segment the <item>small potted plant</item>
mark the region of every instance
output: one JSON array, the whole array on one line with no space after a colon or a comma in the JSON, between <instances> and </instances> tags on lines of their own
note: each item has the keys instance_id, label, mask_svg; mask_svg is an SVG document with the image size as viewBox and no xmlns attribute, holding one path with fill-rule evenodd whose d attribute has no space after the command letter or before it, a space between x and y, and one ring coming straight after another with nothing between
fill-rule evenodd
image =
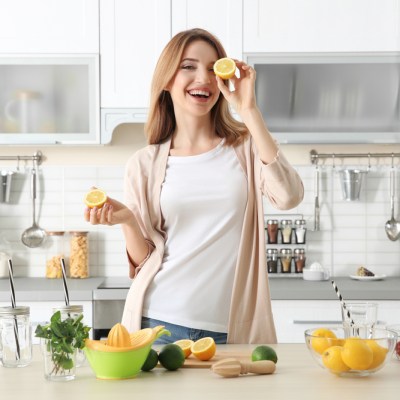
<instances>
[{"instance_id":1,"label":"small potted plant","mask_svg":"<svg viewBox=\"0 0 400 400\"><path fill-rule=\"evenodd\" d=\"M73 317L62 318L61 312L57 311L52 316L49 324L43 326L38 325L35 331L35 336L42 339L42 347L44 356L45 376L47 380L71 380L75 378L75 371L76 365L75 358L77 349L82 349L87 338L91 328L82 323L83 314Z\"/></svg>"}]
</instances>

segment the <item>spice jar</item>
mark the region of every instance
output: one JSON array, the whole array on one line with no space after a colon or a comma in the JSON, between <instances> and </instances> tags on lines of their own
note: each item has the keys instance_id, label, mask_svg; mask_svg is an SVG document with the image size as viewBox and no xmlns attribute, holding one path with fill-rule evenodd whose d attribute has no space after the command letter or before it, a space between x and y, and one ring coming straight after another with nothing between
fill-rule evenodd
<instances>
[{"instance_id":1,"label":"spice jar","mask_svg":"<svg viewBox=\"0 0 400 400\"><path fill-rule=\"evenodd\" d=\"M45 233L47 236L48 246L46 260L46 278L61 278L62 276L61 259L64 258L64 251L65 247L64 238L64 231L49 231Z\"/></svg>"},{"instance_id":2,"label":"spice jar","mask_svg":"<svg viewBox=\"0 0 400 400\"><path fill-rule=\"evenodd\" d=\"M71 231L70 252L70 264L69 262L70 270L70 278L89 278L89 254L88 231Z\"/></svg>"},{"instance_id":3,"label":"spice jar","mask_svg":"<svg viewBox=\"0 0 400 400\"><path fill-rule=\"evenodd\" d=\"M305 244L306 240L306 221L303 219L299 219L295 220L295 236L296 244Z\"/></svg>"},{"instance_id":4,"label":"spice jar","mask_svg":"<svg viewBox=\"0 0 400 400\"><path fill-rule=\"evenodd\" d=\"M268 273L277 273L278 267L278 250L276 249L267 249L267 267Z\"/></svg>"},{"instance_id":5,"label":"spice jar","mask_svg":"<svg viewBox=\"0 0 400 400\"><path fill-rule=\"evenodd\" d=\"M306 258L305 249L301 248L298 248L294 249L295 271L297 273L302 273L305 266L305 265Z\"/></svg>"},{"instance_id":6,"label":"spice jar","mask_svg":"<svg viewBox=\"0 0 400 400\"><path fill-rule=\"evenodd\" d=\"M284 273L289 273L291 272L292 254L292 250L288 248L280 249L281 272Z\"/></svg>"},{"instance_id":7,"label":"spice jar","mask_svg":"<svg viewBox=\"0 0 400 400\"><path fill-rule=\"evenodd\" d=\"M269 219L268 221L267 219L267 238L268 244L277 244L278 242L278 220L273 219Z\"/></svg>"},{"instance_id":8,"label":"spice jar","mask_svg":"<svg viewBox=\"0 0 400 400\"><path fill-rule=\"evenodd\" d=\"M67 305L69 306L54 307L53 310L53 314L60 310L61 316L61 320L66 320L64 319L70 318L75 319L80 316L83 315L83 306L81 305ZM84 352L82 349L77 349L76 354L76 367L79 367L83 365L86 359Z\"/></svg>"},{"instance_id":9,"label":"spice jar","mask_svg":"<svg viewBox=\"0 0 400 400\"><path fill-rule=\"evenodd\" d=\"M292 221L290 220L281 220L281 235L282 243L285 244L289 244L291 243L292 229Z\"/></svg>"},{"instance_id":10,"label":"spice jar","mask_svg":"<svg viewBox=\"0 0 400 400\"><path fill-rule=\"evenodd\" d=\"M32 357L32 340L30 318L30 308L25 306L21 307L0 307L0 361L4 367L23 367L30 364Z\"/></svg>"}]
</instances>

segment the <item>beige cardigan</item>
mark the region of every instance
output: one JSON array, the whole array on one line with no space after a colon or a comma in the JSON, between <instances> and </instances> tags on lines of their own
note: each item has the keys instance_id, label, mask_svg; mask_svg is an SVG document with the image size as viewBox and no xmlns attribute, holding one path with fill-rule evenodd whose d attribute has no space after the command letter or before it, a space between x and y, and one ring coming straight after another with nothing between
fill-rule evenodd
<instances>
[{"instance_id":1,"label":"beige cardigan","mask_svg":"<svg viewBox=\"0 0 400 400\"><path fill-rule=\"evenodd\" d=\"M248 187L248 197L232 293L228 331L228 343L277 343L271 305L266 265L264 219L262 193L268 198L273 206L278 209L291 209L298 205L303 198L304 191L301 179L280 152L272 163L265 166L258 157L252 139L248 138L235 149L239 161L247 177ZM170 140L159 145L149 145L135 153L127 163L125 178L125 203L134 213L152 251L142 263L135 268L130 261L130 277L134 278L126 300L122 319L122 323L130 332L140 329L144 294L160 267L163 258L166 235L162 228L163 224L160 207L161 186L165 176L166 166L170 148Z\"/></svg>"}]
</instances>

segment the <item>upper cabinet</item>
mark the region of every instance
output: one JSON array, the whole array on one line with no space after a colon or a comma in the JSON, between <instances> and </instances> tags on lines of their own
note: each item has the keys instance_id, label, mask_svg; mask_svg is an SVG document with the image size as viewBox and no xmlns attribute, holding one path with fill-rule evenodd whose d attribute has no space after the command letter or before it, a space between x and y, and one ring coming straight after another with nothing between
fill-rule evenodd
<instances>
[{"instance_id":1,"label":"upper cabinet","mask_svg":"<svg viewBox=\"0 0 400 400\"><path fill-rule=\"evenodd\" d=\"M42 53L99 53L99 15L98 0L19 0L15 1L5 0L0 0L0 14L2 18L0 26L0 53L19 53L23 54Z\"/></svg>"},{"instance_id":2,"label":"upper cabinet","mask_svg":"<svg viewBox=\"0 0 400 400\"><path fill-rule=\"evenodd\" d=\"M244 53L275 52L338 52L396 51L400 51L400 13L399 0L306 0L244 0L243 15Z\"/></svg>"}]
</instances>

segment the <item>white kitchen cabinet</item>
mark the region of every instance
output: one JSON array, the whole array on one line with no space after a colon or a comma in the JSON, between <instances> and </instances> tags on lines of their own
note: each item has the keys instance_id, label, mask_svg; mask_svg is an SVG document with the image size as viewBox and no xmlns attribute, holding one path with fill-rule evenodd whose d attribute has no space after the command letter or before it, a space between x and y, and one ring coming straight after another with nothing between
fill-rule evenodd
<instances>
[{"instance_id":1,"label":"white kitchen cabinet","mask_svg":"<svg viewBox=\"0 0 400 400\"><path fill-rule=\"evenodd\" d=\"M34 344L39 344L39 339L35 337L34 332L38 324L48 323L53 312L53 308L60 307L64 307L65 303L61 301L54 301L50 302L44 301L32 302L34 301L24 302L22 301L17 304L19 306L30 306L30 320L32 327L32 339ZM83 322L88 326L92 327L92 301L77 301L75 302L71 302L71 305L83 305L83 316L84 314ZM6 307L10 306L10 303L0 302L0 307Z\"/></svg>"},{"instance_id":2,"label":"white kitchen cabinet","mask_svg":"<svg viewBox=\"0 0 400 400\"><path fill-rule=\"evenodd\" d=\"M184 30L195 28L202 28L208 30L219 38L229 56L241 60L242 58L242 0L221 0L217 2L214 0L203 0L200 7L199 0L172 0L172 35Z\"/></svg>"},{"instance_id":3,"label":"white kitchen cabinet","mask_svg":"<svg viewBox=\"0 0 400 400\"><path fill-rule=\"evenodd\" d=\"M100 41L101 63L101 108L102 144L110 141L112 132L117 125L128 122L144 122L149 102L151 81L156 63L162 50L171 37L171 12L170 1L160 0L149 0L144 2L140 0L100 0Z\"/></svg>"},{"instance_id":4,"label":"white kitchen cabinet","mask_svg":"<svg viewBox=\"0 0 400 400\"><path fill-rule=\"evenodd\" d=\"M0 13L2 17L0 27L0 53L22 54L43 53L99 53L99 13L98 0L5 0L0 0Z\"/></svg>"},{"instance_id":5,"label":"white kitchen cabinet","mask_svg":"<svg viewBox=\"0 0 400 400\"><path fill-rule=\"evenodd\" d=\"M243 14L243 53L278 52L300 52L391 51L400 51L400 0L336 0L287 0L283 1L271 0L244 0Z\"/></svg>"},{"instance_id":6,"label":"white kitchen cabinet","mask_svg":"<svg viewBox=\"0 0 400 400\"><path fill-rule=\"evenodd\" d=\"M342 325L341 310L339 301L323 300L272 300L272 308L277 335L278 343L304 343L304 330L319 327L327 327L337 325ZM385 325L396 324L400 319L400 301L388 301L372 301L378 303L378 324Z\"/></svg>"}]
</instances>

